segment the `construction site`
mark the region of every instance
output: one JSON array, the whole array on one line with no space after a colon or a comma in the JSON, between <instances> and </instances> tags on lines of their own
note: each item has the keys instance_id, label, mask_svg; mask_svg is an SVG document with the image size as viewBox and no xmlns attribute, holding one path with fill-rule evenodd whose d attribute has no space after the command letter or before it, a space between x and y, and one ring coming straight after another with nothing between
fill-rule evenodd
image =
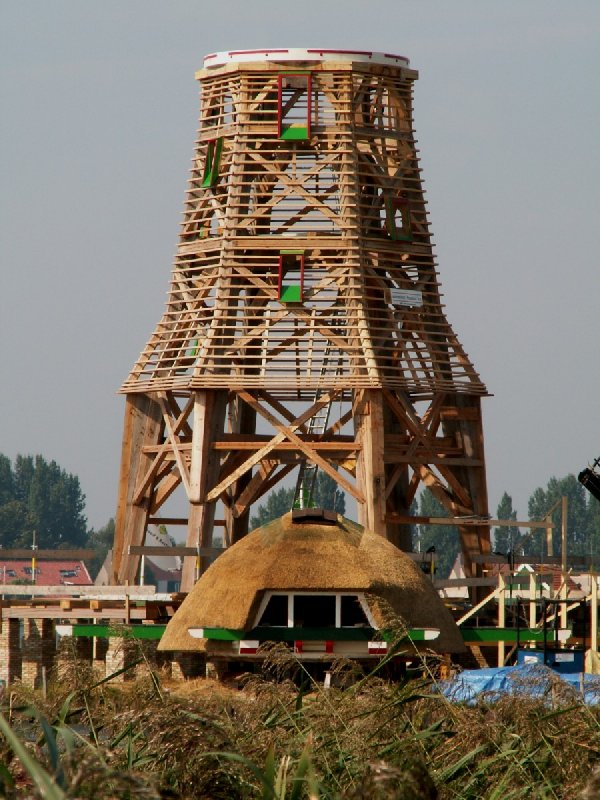
<instances>
[{"instance_id":1,"label":"construction site","mask_svg":"<svg viewBox=\"0 0 600 800\"><path fill-rule=\"evenodd\" d=\"M150 642L157 663L181 679L206 675L222 679L257 668L267 643L281 643L321 680L336 659L350 659L367 666L387 659L396 674L433 655L449 675L453 668L494 668L539 662L562 674L598 673L598 581L591 558L567 553L567 499L560 504L560 551L554 548L556 507L539 520L493 520L488 509L483 411L489 392L446 317L442 291L443 266L436 263L413 116L413 87L419 75L405 56L365 51L309 49L270 49L209 53L197 75L201 93L200 117L165 310L121 388L125 406L113 550L100 583L77 586L5 585L0 606L0 680L42 688L68 640L99 673L124 681L134 673L127 668L138 641ZM420 524L457 526L461 552L448 579L436 575L437 550L413 551L413 530ZM491 530L504 525L538 534L543 548L537 556L493 552ZM286 515L251 531L251 510L277 486L295 486L293 504ZM318 471L330 477L356 510L355 521L315 505L314 489ZM158 568L155 582L146 582L145 559L168 557L182 559L176 591ZM446 511L440 518L418 516L415 499L426 487ZM32 577L38 559L85 559L85 551L34 552ZM182 545L152 544L148 531L164 525ZM597 462L579 475L582 483L599 499ZM4 557L31 558L32 552L14 550Z\"/></svg>"}]
</instances>

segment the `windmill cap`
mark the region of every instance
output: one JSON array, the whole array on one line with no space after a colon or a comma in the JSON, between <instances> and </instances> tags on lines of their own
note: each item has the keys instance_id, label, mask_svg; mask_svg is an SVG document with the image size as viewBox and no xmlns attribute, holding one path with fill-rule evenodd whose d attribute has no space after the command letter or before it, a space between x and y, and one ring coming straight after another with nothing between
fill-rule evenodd
<instances>
[{"instance_id":1,"label":"windmill cap","mask_svg":"<svg viewBox=\"0 0 600 800\"><path fill-rule=\"evenodd\" d=\"M204 57L204 68L218 67L230 63L252 62L261 61L286 62L326 61L337 62L359 62L406 67L410 64L409 59L400 55L362 50L307 48L279 48L275 49L262 49L223 51L209 54Z\"/></svg>"}]
</instances>

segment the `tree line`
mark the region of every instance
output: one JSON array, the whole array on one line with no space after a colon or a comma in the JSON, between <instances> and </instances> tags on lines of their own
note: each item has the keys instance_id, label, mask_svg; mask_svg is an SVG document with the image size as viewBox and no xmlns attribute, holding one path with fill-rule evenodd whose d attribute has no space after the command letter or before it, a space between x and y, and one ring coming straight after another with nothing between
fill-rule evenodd
<instances>
[{"instance_id":1,"label":"tree line","mask_svg":"<svg viewBox=\"0 0 600 800\"><path fill-rule=\"evenodd\" d=\"M567 498L567 552L571 555L584 555L600 559L600 502L588 493L572 473L560 479L552 476L545 487L537 487L529 498L526 518L520 517L511 497L505 490L496 509L496 519L521 521L545 519L549 511L554 508L551 515L553 526L552 538L554 555L561 553L561 501L563 496ZM504 526L492 528L493 551L508 557L510 553L535 557L547 555L546 533L544 529L529 530L523 527ZM423 551L434 545L438 558L437 569L440 576L447 576L459 551L458 529L454 526L420 525L413 538L418 548ZM423 516L440 517L449 515L429 491L425 489L420 496L418 513Z\"/></svg>"},{"instance_id":2,"label":"tree line","mask_svg":"<svg viewBox=\"0 0 600 800\"><path fill-rule=\"evenodd\" d=\"M101 530L89 529L85 512L85 499L78 476L67 472L54 461L49 461L40 455L17 455L13 462L6 456L0 453L0 548L30 548L34 543L40 549L69 549L90 548L96 551L94 558L86 563L92 576L96 575L113 540L114 523L111 519Z\"/></svg>"},{"instance_id":3,"label":"tree line","mask_svg":"<svg viewBox=\"0 0 600 800\"><path fill-rule=\"evenodd\" d=\"M90 548L96 550L96 556L88 566L92 575L96 574L114 539L114 521L110 518L105 526L97 530L88 528L85 512L85 498L77 476L69 473L53 461L47 461L43 456L19 455L12 461L0 453L0 548L32 547L34 537L38 547L51 549ZM526 518L532 520L543 519L554 505L559 506L552 512L554 553L559 553L561 544L560 500L565 495L568 500L568 553L575 555L586 555L600 559L600 503L587 492L573 474L560 479L552 477L545 487L538 487L529 498ZM434 546L438 557L437 570L440 577L448 574L459 551L459 538L456 526L418 525L413 529L413 549L423 551ZM495 551L504 554L515 553L538 556L546 551L545 530L534 531L510 526L494 528L493 545ZM264 503L257 506L250 522L252 530L290 511L296 489L283 487L270 493ZM345 496L331 477L318 471L312 500L315 505L345 514ZM413 513L432 517L446 517L448 513L428 490L423 490L413 507ZM497 519L520 519L511 496L505 490L497 508Z\"/></svg>"}]
</instances>

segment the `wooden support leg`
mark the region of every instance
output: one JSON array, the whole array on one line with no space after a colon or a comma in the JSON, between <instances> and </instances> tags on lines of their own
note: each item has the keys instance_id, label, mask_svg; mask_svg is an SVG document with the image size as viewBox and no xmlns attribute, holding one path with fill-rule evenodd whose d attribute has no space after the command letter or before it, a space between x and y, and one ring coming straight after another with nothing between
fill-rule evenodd
<instances>
[{"instance_id":1,"label":"wooden support leg","mask_svg":"<svg viewBox=\"0 0 600 800\"><path fill-rule=\"evenodd\" d=\"M148 499L144 498L136 505L133 501L136 486L150 466L151 458L143 453L143 446L148 445L156 445L159 441L162 424L162 417L159 405L148 395L128 395L126 403L118 495L118 502L115 523L115 536L113 549L112 580L116 583L134 582L139 563L139 556L128 556L128 546L143 544L149 509Z\"/></svg>"},{"instance_id":2,"label":"wooden support leg","mask_svg":"<svg viewBox=\"0 0 600 800\"><path fill-rule=\"evenodd\" d=\"M411 504L408 500L409 482L408 463L385 463L386 505L386 510L391 513L409 516L411 512ZM412 534L410 525L395 523L388 521L386 535L389 540L400 549L408 552L412 551ZM384 406L383 416L384 428L384 439L387 434L406 434L406 429L397 417L385 403Z\"/></svg>"},{"instance_id":3,"label":"wooden support leg","mask_svg":"<svg viewBox=\"0 0 600 800\"><path fill-rule=\"evenodd\" d=\"M453 474L470 498L471 511L475 516L488 517L488 504L481 410L481 401L479 397L470 395L454 395L454 402L456 419L443 419L444 433L455 437L462 449L465 457L474 460L479 466L461 467L452 468ZM485 526L459 528L466 577L474 577L481 574L481 566L472 561L473 555L490 552L490 528ZM473 589L472 600L477 600L482 594L482 589Z\"/></svg>"},{"instance_id":4,"label":"wooden support leg","mask_svg":"<svg viewBox=\"0 0 600 800\"><path fill-rule=\"evenodd\" d=\"M357 462L357 488L364 496L365 502L359 505L359 521L367 528L383 536L387 536L385 517L386 509L385 492L384 443L383 396L379 390L364 390L358 402L355 418L356 432L362 447Z\"/></svg>"},{"instance_id":5,"label":"wooden support leg","mask_svg":"<svg viewBox=\"0 0 600 800\"><path fill-rule=\"evenodd\" d=\"M249 505L244 512L238 515L234 512L235 503L242 494L252 479L252 473L249 471L240 476L230 490L230 504L225 510L225 520L226 538L232 544L238 541L248 533L250 513ZM243 435L254 434L256 430L256 411L237 397L230 405L230 425L232 433L238 433Z\"/></svg>"},{"instance_id":6,"label":"wooden support leg","mask_svg":"<svg viewBox=\"0 0 600 800\"><path fill-rule=\"evenodd\" d=\"M216 499L209 503L202 502L208 490L218 482L219 472L219 456L212 448L212 442L223 432L227 399L227 392L223 391L208 390L195 392L190 475L190 501L186 547L212 547ZM181 586L181 591L189 593L197 577L196 557L189 556L184 558ZM203 558L199 566L201 572L208 564Z\"/></svg>"}]
</instances>

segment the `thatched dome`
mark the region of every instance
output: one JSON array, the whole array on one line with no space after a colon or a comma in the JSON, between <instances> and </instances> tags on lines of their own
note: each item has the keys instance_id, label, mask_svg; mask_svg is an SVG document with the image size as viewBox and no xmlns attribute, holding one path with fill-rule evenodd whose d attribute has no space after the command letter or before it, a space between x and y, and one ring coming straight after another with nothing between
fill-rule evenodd
<instances>
[{"instance_id":1,"label":"thatched dome","mask_svg":"<svg viewBox=\"0 0 600 800\"><path fill-rule=\"evenodd\" d=\"M427 644L439 652L461 652L465 649L460 632L431 583L412 560L385 539L342 517L334 525L311 522L293 522L290 513L252 532L224 552L201 577L169 623L159 645L160 650L194 651L205 650L201 640L194 639L187 633L190 627L247 630L252 628L264 591L354 591L366 593L370 610L378 626L384 627L386 608L401 618L409 628L440 628L439 638Z\"/></svg>"}]
</instances>

